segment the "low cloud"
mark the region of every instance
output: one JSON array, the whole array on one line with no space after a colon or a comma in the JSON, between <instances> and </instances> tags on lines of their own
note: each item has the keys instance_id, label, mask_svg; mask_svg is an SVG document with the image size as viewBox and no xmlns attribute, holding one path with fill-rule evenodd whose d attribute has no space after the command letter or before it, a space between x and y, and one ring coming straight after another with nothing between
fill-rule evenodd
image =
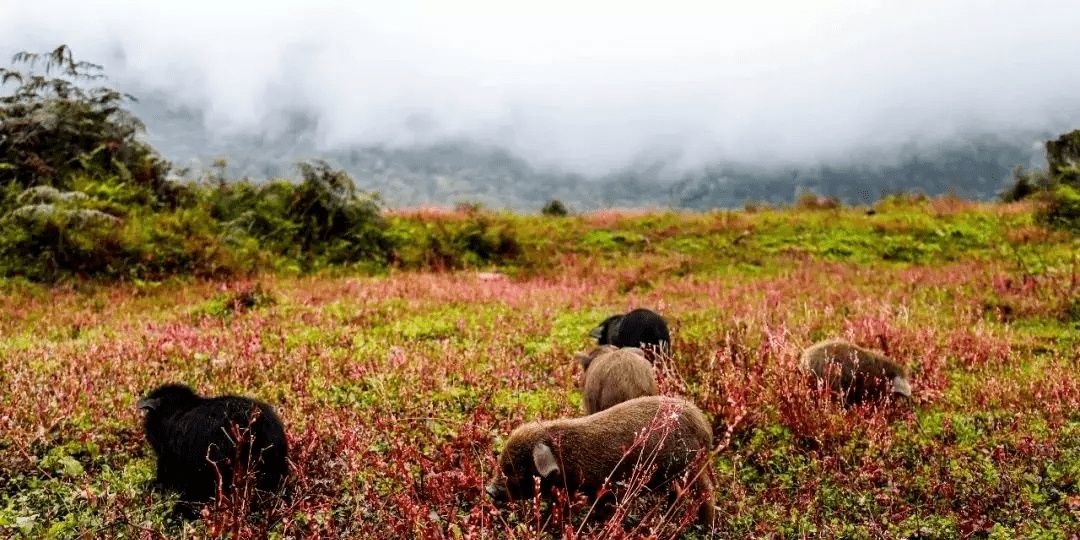
<instances>
[{"instance_id":1,"label":"low cloud","mask_svg":"<svg viewBox=\"0 0 1080 540\"><path fill-rule=\"evenodd\" d=\"M780 164L844 160L860 155L888 155L887 148L914 140L927 145L969 132L1058 132L1080 126L1080 66L1074 58L1080 47L1080 4L1073 1L935 2L664 2L646 7L626 2L551 2L515 5L505 2L63 2L0 1L0 55L70 44L78 58L105 64L114 84L131 93L162 96L170 105L198 110L211 137L281 132L287 115L302 112L316 118L315 141L323 149L375 144L404 146L459 138L506 147L536 164L596 175L642 159L664 158L689 166L720 159ZM147 119L155 136L170 129Z\"/></svg>"}]
</instances>

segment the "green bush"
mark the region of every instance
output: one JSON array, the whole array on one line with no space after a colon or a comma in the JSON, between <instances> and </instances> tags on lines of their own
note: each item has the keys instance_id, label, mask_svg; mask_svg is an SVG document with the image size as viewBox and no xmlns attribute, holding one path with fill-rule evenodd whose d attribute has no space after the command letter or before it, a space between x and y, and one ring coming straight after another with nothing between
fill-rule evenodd
<instances>
[{"instance_id":1,"label":"green bush","mask_svg":"<svg viewBox=\"0 0 1080 540\"><path fill-rule=\"evenodd\" d=\"M1010 184L1002 194L1000 199L1004 202L1012 202L1019 201L1046 190L1050 188L1052 184L1051 178L1046 170L1038 169L1027 170L1020 166L1015 166L1012 172Z\"/></svg>"},{"instance_id":2,"label":"green bush","mask_svg":"<svg viewBox=\"0 0 1080 540\"><path fill-rule=\"evenodd\" d=\"M80 191L60 191L49 186L36 186L24 191L14 198L17 206L0 217L0 274L17 275L40 281L54 281L69 275L92 277L144 277L156 278L174 274L221 275L253 270L256 264L265 262L265 258L238 248L230 249L221 242L219 225L200 207L160 210L135 206L125 206L91 197Z\"/></svg>"},{"instance_id":3,"label":"green bush","mask_svg":"<svg viewBox=\"0 0 1080 540\"><path fill-rule=\"evenodd\" d=\"M352 262L367 259L385 260L391 248L385 233L386 224L381 215L380 201L377 195L358 192L353 181L344 171L331 169L324 161L304 162L298 164L303 180L296 189L294 201L286 215L301 226L297 239L303 250L321 254L331 263Z\"/></svg>"},{"instance_id":4,"label":"green bush","mask_svg":"<svg viewBox=\"0 0 1080 540\"><path fill-rule=\"evenodd\" d=\"M1067 184L1075 188L1080 188L1080 130L1076 130L1061 135L1056 139L1047 141L1045 144L1049 173L1056 181Z\"/></svg>"},{"instance_id":5,"label":"green bush","mask_svg":"<svg viewBox=\"0 0 1080 540\"><path fill-rule=\"evenodd\" d=\"M841 204L838 198L818 195L812 191L808 190L803 190L798 196L794 205L795 209L806 210L831 210L840 208Z\"/></svg>"},{"instance_id":6,"label":"green bush","mask_svg":"<svg viewBox=\"0 0 1080 540\"><path fill-rule=\"evenodd\" d=\"M455 203L454 208L456 212L472 215L483 212L486 208L483 202L468 200L462 200Z\"/></svg>"},{"instance_id":7,"label":"green bush","mask_svg":"<svg viewBox=\"0 0 1080 540\"><path fill-rule=\"evenodd\" d=\"M144 211L133 215L126 223L125 236L130 254L126 276L156 278L177 274L187 274L206 277L213 277L252 272L267 265L271 259L268 253L249 240L240 241L230 245L224 241L221 224L212 219L205 208L193 207L167 211Z\"/></svg>"},{"instance_id":8,"label":"green bush","mask_svg":"<svg viewBox=\"0 0 1080 540\"><path fill-rule=\"evenodd\" d=\"M557 199L553 199L546 203L541 210L541 215L556 217L560 217L569 215L569 211L563 202Z\"/></svg>"},{"instance_id":9,"label":"green bush","mask_svg":"<svg viewBox=\"0 0 1080 540\"><path fill-rule=\"evenodd\" d=\"M62 273L91 274L114 274L120 269L127 250L123 240L121 219L95 209L79 207L74 196L70 201L34 202L17 207L0 218L0 268L7 274L22 275L32 279L52 280ZM26 200L37 200L32 193Z\"/></svg>"},{"instance_id":10,"label":"green bush","mask_svg":"<svg viewBox=\"0 0 1080 540\"><path fill-rule=\"evenodd\" d=\"M1080 232L1080 190L1066 184L1062 184L1046 192L1042 198L1043 204L1035 215L1039 221L1053 227Z\"/></svg>"},{"instance_id":11,"label":"green bush","mask_svg":"<svg viewBox=\"0 0 1080 540\"><path fill-rule=\"evenodd\" d=\"M426 221L399 218L394 221L388 234L393 238L394 250L393 264L407 268L430 268L439 270L511 264L519 261L524 252L518 233L512 221L477 212L462 219Z\"/></svg>"},{"instance_id":12,"label":"green bush","mask_svg":"<svg viewBox=\"0 0 1080 540\"><path fill-rule=\"evenodd\" d=\"M192 313L197 316L219 317L223 318L242 313L255 309L276 304L277 300L272 291L265 288L259 283L249 285L243 285L228 291L221 292L193 309Z\"/></svg>"},{"instance_id":13,"label":"green bush","mask_svg":"<svg viewBox=\"0 0 1080 540\"><path fill-rule=\"evenodd\" d=\"M303 262L310 258L317 263L338 264L365 261L381 264L388 262L393 248L377 195L358 191L352 179L343 171L334 169L322 161L298 163L302 179L298 184L279 179L258 186L247 181L219 184L208 189L207 197L211 215L224 224L228 240L235 243L249 236L271 251Z\"/></svg>"},{"instance_id":14,"label":"green bush","mask_svg":"<svg viewBox=\"0 0 1080 540\"><path fill-rule=\"evenodd\" d=\"M351 178L321 162L300 163L301 181L278 180L259 185L247 181L179 185L186 202L173 208L156 205L153 193L144 187L109 176L99 180L87 175L73 175L69 183L80 187L80 191L66 191L44 184L16 192L9 181L0 196L8 210L0 214L0 273L53 282L69 274L90 277L158 277L177 273L212 276L286 266L309 270L327 265L358 264L380 269L390 263L395 250L377 196L357 191ZM493 226L474 230L458 230L446 249L471 251L482 261L511 249Z\"/></svg>"},{"instance_id":15,"label":"green bush","mask_svg":"<svg viewBox=\"0 0 1080 540\"><path fill-rule=\"evenodd\" d=\"M46 54L23 52L14 55L12 68L0 68L0 85L15 84L12 93L0 96L0 182L13 183L22 188L38 185L49 185L64 190L72 189L71 180L75 174L88 174L99 178L112 177L151 188L158 201L174 205L179 196L177 186L165 178L170 165L138 137L144 130L144 125L123 106L132 97L105 86L90 87L87 83L104 79L101 66L81 61L75 61L69 48L61 46ZM44 68L44 74L35 70L40 66Z\"/></svg>"}]
</instances>

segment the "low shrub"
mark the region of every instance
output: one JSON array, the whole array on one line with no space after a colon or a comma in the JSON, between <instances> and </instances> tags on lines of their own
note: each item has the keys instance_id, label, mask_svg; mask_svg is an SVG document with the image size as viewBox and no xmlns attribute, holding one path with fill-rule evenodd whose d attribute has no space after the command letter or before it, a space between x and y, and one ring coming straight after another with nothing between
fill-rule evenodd
<instances>
[{"instance_id":1,"label":"low shrub","mask_svg":"<svg viewBox=\"0 0 1080 540\"><path fill-rule=\"evenodd\" d=\"M1049 226L1057 228L1080 232L1080 190L1066 184L1061 184L1052 190L1048 191L1041 197L1042 203L1036 214L1036 219Z\"/></svg>"},{"instance_id":2,"label":"low shrub","mask_svg":"<svg viewBox=\"0 0 1080 540\"><path fill-rule=\"evenodd\" d=\"M1013 168L1009 185L1001 195L1002 202L1013 202L1025 199L1040 192L1047 190L1051 184L1051 180L1047 171L1040 169L1034 169L1028 170L1020 166Z\"/></svg>"},{"instance_id":3,"label":"low shrub","mask_svg":"<svg viewBox=\"0 0 1080 540\"><path fill-rule=\"evenodd\" d=\"M569 215L569 210L560 200L554 199L546 203L541 210L541 215L556 217L560 217Z\"/></svg>"},{"instance_id":4,"label":"low shrub","mask_svg":"<svg viewBox=\"0 0 1080 540\"><path fill-rule=\"evenodd\" d=\"M840 208L841 204L838 198L818 195L811 191L804 191L799 194L794 205L795 209L806 210L831 210Z\"/></svg>"}]
</instances>

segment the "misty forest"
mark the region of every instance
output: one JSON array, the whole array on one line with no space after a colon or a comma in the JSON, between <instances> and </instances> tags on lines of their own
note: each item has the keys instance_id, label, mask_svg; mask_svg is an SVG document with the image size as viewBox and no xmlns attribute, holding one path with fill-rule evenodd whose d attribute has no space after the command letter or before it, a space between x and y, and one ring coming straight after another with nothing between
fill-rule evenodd
<instances>
[{"instance_id":1,"label":"misty forest","mask_svg":"<svg viewBox=\"0 0 1080 540\"><path fill-rule=\"evenodd\" d=\"M662 144L626 158L587 126L574 144L524 144L518 131L500 138L439 131L433 118L405 110L406 141L387 136L327 142L333 115L296 105L251 129L223 130L210 105L130 82L70 46L13 53L0 77L0 538L1078 538L1080 527L1080 117L1037 125L940 131L935 137L885 136L886 144L800 154L791 149L813 143L815 129L757 130L752 151L682 153ZM594 143L604 165L578 166Z\"/></svg>"}]
</instances>

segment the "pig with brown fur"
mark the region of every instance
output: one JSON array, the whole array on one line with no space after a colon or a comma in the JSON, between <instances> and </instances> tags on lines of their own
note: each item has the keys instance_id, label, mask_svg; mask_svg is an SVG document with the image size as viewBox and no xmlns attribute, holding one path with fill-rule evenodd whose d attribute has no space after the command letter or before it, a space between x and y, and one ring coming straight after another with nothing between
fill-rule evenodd
<instances>
[{"instance_id":1,"label":"pig with brown fur","mask_svg":"<svg viewBox=\"0 0 1080 540\"><path fill-rule=\"evenodd\" d=\"M882 401L888 398L910 398L912 394L906 370L881 353L838 339L817 342L802 353L800 363L802 369L809 373L818 381L822 381L830 391L839 396L845 404L853 404Z\"/></svg>"},{"instance_id":2,"label":"pig with brown fur","mask_svg":"<svg viewBox=\"0 0 1080 540\"><path fill-rule=\"evenodd\" d=\"M584 372L582 388L585 414L592 414L637 397L659 395L658 387L653 367L641 349L630 347L620 348L608 345L597 347L587 354L577 354L576 358Z\"/></svg>"},{"instance_id":3,"label":"pig with brown fur","mask_svg":"<svg viewBox=\"0 0 1080 540\"><path fill-rule=\"evenodd\" d=\"M699 522L711 528L715 515L711 459L712 436L710 427L702 412L690 402L678 398L662 396L644 396L620 403L602 411L585 417L532 422L521 425L512 432L499 459L500 475L487 486L487 492L496 500L527 500L535 495L534 479L539 478L540 494L547 496L553 487L595 498L607 479L609 487L640 474L648 474L644 485L651 491L663 489L675 494L677 481L686 476L690 495L703 501L699 507Z\"/></svg>"}]
</instances>

